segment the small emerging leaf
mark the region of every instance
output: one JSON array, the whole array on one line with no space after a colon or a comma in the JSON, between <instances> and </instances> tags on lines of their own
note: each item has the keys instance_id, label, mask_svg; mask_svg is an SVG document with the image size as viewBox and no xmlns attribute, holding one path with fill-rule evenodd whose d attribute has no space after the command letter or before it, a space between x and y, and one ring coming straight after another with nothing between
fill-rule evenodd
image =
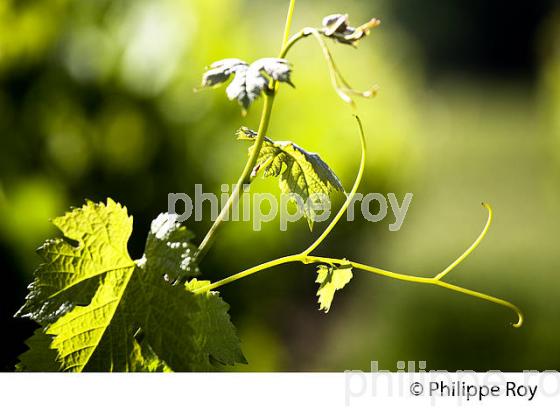
<instances>
[{"instance_id":1,"label":"small emerging leaf","mask_svg":"<svg viewBox=\"0 0 560 410\"><path fill-rule=\"evenodd\" d=\"M287 59L271 58L262 58L258 60L251 64L251 69L255 72L261 73L265 73L271 78L276 81L285 82L293 86L290 78L291 74L291 68L289 63Z\"/></svg>"},{"instance_id":2,"label":"small emerging leaf","mask_svg":"<svg viewBox=\"0 0 560 410\"><path fill-rule=\"evenodd\" d=\"M297 194L304 202L295 201L297 205L301 207L311 229L316 216L315 205L327 200L330 193L334 191L344 192L341 182L328 165L322 160L318 154L309 152L290 141L274 141L265 137L253 174L254 176L263 169L265 177L279 177L279 184L281 192L285 194ZM243 127L237 133L238 139L253 141L257 135L255 131Z\"/></svg>"},{"instance_id":3,"label":"small emerging leaf","mask_svg":"<svg viewBox=\"0 0 560 410\"><path fill-rule=\"evenodd\" d=\"M233 80L226 89L226 93L230 101L237 100L244 110L248 109L251 104L260 97L263 90L267 87L267 80L249 67L245 67L239 70L238 70Z\"/></svg>"},{"instance_id":4,"label":"small emerging leaf","mask_svg":"<svg viewBox=\"0 0 560 410\"><path fill-rule=\"evenodd\" d=\"M287 60L275 58L264 58L257 60L250 65L242 60L230 58L213 63L208 70L203 76L201 87L211 87L225 83L229 79L232 74L235 74L233 79L226 89L226 93L229 100L237 100L244 110L248 109L251 104L261 96L263 92L267 93L271 92L270 84L272 80L288 83L293 86L290 79L291 71L291 67Z\"/></svg>"},{"instance_id":5,"label":"small emerging leaf","mask_svg":"<svg viewBox=\"0 0 560 410\"><path fill-rule=\"evenodd\" d=\"M322 22L323 28L322 33L327 37L332 38L341 43L355 46L359 40L368 35L370 30L380 25L380 20L375 18L372 19L368 22L356 28L349 26L348 14L333 14L325 17Z\"/></svg>"},{"instance_id":6,"label":"small emerging leaf","mask_svg":"<svg viewBox=\"0 0 560 410\"><path fill-rule=\"evenodd\" d=\"M334 296L335 292L342 289L345 285L349 283L353 276L352 271L352 267L349 265L336 267L324 265L319 265L317 270L318 274L316 281L319 285L317 293L320 310L324 310L326 314L330 309Z\"/></svg>"}]
</instances>

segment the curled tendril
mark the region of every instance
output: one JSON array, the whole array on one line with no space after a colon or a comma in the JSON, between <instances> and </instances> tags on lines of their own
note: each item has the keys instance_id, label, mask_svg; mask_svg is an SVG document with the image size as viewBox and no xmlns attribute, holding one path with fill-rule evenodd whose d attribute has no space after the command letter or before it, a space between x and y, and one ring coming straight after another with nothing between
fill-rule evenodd
<instances>
[{"instance_id":1,"label":"curled tendril","mask_svg":"<svg viewBox=\"0 0 560 410\"><path fill-rule=\"evenodd\" d=\"M302 30L302 36L313 36L318 43L322 51L328 67L332 86L343 101L353 106L355 103L351 96L356 96L366 98L374 97L378 91L378 86L376 85L365 91L361 91L353 88L344 77L338 68L331 53L322 36L322 32L314 28L306 28Z\"/></svg>"}]
</instances>

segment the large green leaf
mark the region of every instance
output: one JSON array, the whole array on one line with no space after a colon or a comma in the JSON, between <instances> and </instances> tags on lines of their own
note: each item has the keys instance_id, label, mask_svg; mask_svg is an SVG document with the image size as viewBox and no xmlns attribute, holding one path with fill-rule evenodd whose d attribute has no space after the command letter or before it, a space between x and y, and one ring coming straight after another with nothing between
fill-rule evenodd
<instances>
[{"instance_id":1,"label":"large green leaf","mask_svg":"<svg viewBox=\"0 0 560 410\"><path fill-rule=\"evenodd\" d=\"M303 204L298 203L307 219L311 230L316 216L315 205L328 198L329 194L334 191L345 192L339 179L329 166L322 160L318 154L309 152L290 141L274 141L265 136L253 173L256 174L263 169L265 177L273 176L279 178L279 186L282 193L287 194L296 194L303 200ZM237 133L238 139L253 141L258 133L243 126ZM249 149L252 150L254 146Z\"/></svg>"},{"instance_id":2,"label":"large green leaf","mask_svg":"<svg viewBox=\"0 0 560 410\"><path fill-rule=\"evenodd\" d=\"M59 369L65 371L110 371L211 370L215 364L232 364L245 361L227 311L228 307L215 292L194 292L197 282L183 286L181 281L199 273L191 255L197 250L190 242L191 234L177 223L174 216L163 214L154 220L148 237L145 255L138 261L132 261L127 250L127 243L132 231L132 218L127 215L127 210L109 199L106 205L89 202L84 206L54 220L54 224L61 230L66 238L48 241L39 251L44 261L37 271L26 302L18 314L35 320L44 327L27 342L31 349L22 355L19 370L41 371Z\"/></svg>"}]
</instances>

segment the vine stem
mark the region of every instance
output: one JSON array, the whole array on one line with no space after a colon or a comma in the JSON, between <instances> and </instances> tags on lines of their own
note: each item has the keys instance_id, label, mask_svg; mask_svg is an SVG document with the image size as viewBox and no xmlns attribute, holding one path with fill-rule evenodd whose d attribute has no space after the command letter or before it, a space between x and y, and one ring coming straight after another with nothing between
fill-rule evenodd
<instances>
[{"instance_id":1,"label":"vine stem","mask_svg":"<svg viewBox=\"0 0 560 410\"><path fill-rule=\"evenodd\" d=\"M365 168L366 144L362 124L359 117L355 116L359 126L361 146L361 160L359 170L352 189L343 205L335 217L319 237L307 248L299 253L275 259L250 268L198 289L194 293L208 292L256 273L279 265L296 262L305 264L318 263L327 263L331 265L349 265L356 269L402 281L439 286L452 291L487 301L511 309L517 316L517 322L512 325L517 328L522 326L524 319L523 313L517 306L505 300L443 281L444 277L456 267L476 249L487 233L492 221L493 213L489 204L483 203L488 212L488 219L481 233L472 244L454 261L439 273L431 277L424 277L393 272L364 264L344 259L316 256L310 255L324 240L344 215L358 189ZM278 82L272 81L270 85L270 92L266 94L258 130L253 149L233 192L200 245L196 256L199 261L207 253L216 232L225 219L231 208L238 200L243 185L250 182L251 173L254 168L264 140L269 125L275 95L278 89ZM346 101L352 103L352 101L345 91L364 96L370 96L372 92L359 93L350 88L336 67L328 49L316 29L305 29L290 37L290 32L295 6L295 0L290 0L285 26L281 50L279 57L284 58L293 45L303 38L312 35L318 40L328 63L333 85L341 97ZM340 80L346 88L342 89L339 85Z\"/></svg>"},{"instance_id":2,"label":"vine stem","mask_svg":"<svg viewBox=\"0 0 560 410\"><path fill-rule=\"evenodd\" d=\"M332 265L349 265L356 269L402 281L438 286L446 289L490 302L511 309L517 316L517 322L512 325L517 328L522 326L524 319L522 311L515 305L505 300L443 281L440 273L432 277L424 277L393 272L353 261L342 259L309 255L304 252L279 258L263 263L240 272L201 288L197 289L195 293L202 293L211 291L228 284L247 277L253 274L279 265L297 262L305 264L320 263L326 263ZM479 237L468 249L463 255L442 271L448 273L464 260L466 252L471 253L480 242ZM486 209L491 210L489 205L485 204ZM483 232L487 230L486 225Z\"/></svg>"},{"instance_id":3,"label":"vine stem","mask_svg":"<svg viewBox=\"0 0 560 410\"><path fill-rule=\"evenodd\" d=\"M487 233L492 222L493 214L491 206L486 203L481 204L488 212L488 218L482 231L473 243L455 260L443 270L432 277L425 277L393 272L368 265L344 259L315 256L309 254L317 248L333 229L346 211L359 186L365 167L366 145L362 124L359 117L355 116L359 126L362 153L360 167L352 189L343 205L336 216L321 235L306 249L299 253L275 259L250 268L198 289L196 293L208 292L225 285L247 277L255 273L283 264L298 262L305 264L320 263L326 263L330 265L349 265L356 269L402 281L438 286L446 289L490 302L511 309L517 316L517 322L512 325L517 328L522 326L524 319L522 311L515 305L505 300L443 281L444 277L455 268L477 248Z\"/></svg>"},{"instance_id":4,"label":"vine stem","mask_svg":"<svg viewBox=\"0 0 560 410\"><path fill-rule=\"evenodd\" d=\"M234 204L239 200L240 193L244 185L250 182L250 176L252 171L255 166L262 146L264 141L264 137L268 128L270 121L274 98L274 94L269 95L265 95L265 99L263 109L259 126L253 149L239 179L227 201L215 221L199 246L196 257L199 262L203 258L209 249L217 231L226 218Z\"/></svg>"},{"instance_id":5,"label":"vine stem","mask_svg":"<svg viewBox=\"0 0 560 410\"><path fill-rule=\"evenodd\" d=\"M284 49L287 44L288 43L290 34L295 7L296 0L290 0L290 2L286 18L282 43L282 47L280 48Z\"/></svg>"},{"instance_id":6,"label":"vine stem","mask_svg":"<svg viewBox=\"0 0 560 410\"><path fill-rule=\"evenodd\" d=\"M266 94L259 127L252 152L230 196L216 219L199 246L196 257L199 262L205 256L212 244L216 233L231 209L239 200L240 193L244 185L251 182L251 174L256 164L270 121L274 99L279 87L279 81L272 81L269 94ZM347 92L368 98L376 94L374 90L363 92L356 91L350 87L337 68L330 52L321 37L319 30L312 28L305 28L290 37L290 32L295 6L295 0L291 0L287 14L281 50L278 58L284 58L292 47L300 40L309 36L314 36L320 45L327 62L333 88L344 101L354 106L353 100L348 96ZM339 216L330 229L338 222ZM339 85L339 80L343 84L344 88ZM329 234L327 232L321 240Z\"/></svg>"},{"instance_id":7,"label":"vine stem","mask_svg":"<svg viewBox=\"0 0 560 410\"><path fill-rule=\"evenodd\" d=\"M206 255L219 228L225 220L231 209L239 200L240 193L244 185L250 183L250 179L251 173L255 166L264 141L264 138L269 126L271 117L274 99L278 88L278 81L273 81L270 87L270 93L265 95L259 126L253 149L238 180L232 193L226 202L223 208L204 238L199 247L196 256L198 262ZM289 39L295 6L295 0L290 0L284 31L280 54L280 58L283 58L289 49L295 42L290 43Z\"/></svg>"},{"instance_id":8,"label":"vine stem","mask_svg":"<svg viewBox=\"0 0 560 410\"><path fill-rule=\"evenodd\" d=\"M273 81L270 87L270 93L266 94L257 135L255 139L254 147L234 188L231 195L226 202L220 213L207 233L200 244L196 256L199 263L206 254L214 241L215 235L219 228L225 220L232 207L239 201L239 197L244 185L251 182L251 174L256 164L270 121L274 99L279 86L278 81ZM340 77L344 84L347 84L337 70L331 55L326 46L318 34L318 30L311 28L305 28L290 37L290 32L295 6L295 0L291 0L287 14L281 50L279 54L279 58L284 58L292 47L300 40L311 35L318 36L318 41L322 48L328 63L330 73L334 88L344 101L352 104L353 102L339 86L337 77ZM359 93L349 88L345 90L365 96L366 93Z\"/></svg>"}]
</instances>

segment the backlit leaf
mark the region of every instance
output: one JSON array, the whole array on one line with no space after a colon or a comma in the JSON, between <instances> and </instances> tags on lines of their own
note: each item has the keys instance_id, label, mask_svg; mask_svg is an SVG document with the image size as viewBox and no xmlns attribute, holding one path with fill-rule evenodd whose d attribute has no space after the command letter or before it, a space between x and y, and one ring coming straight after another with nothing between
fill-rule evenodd
<instances>
[{"instance_id":1,"label":"backlit leaf","mask_svg":"<svg viewBox=\"0 0 560 410\"><path fill-rule=\"evenodd\" d=\"M65 371L168 371L211 370L218 364L232 364L245 361L227 311L228 307L215 292L192 292L195 284L183 286L181 281L198 273L198 268L190 255L197 250L190 241L192 235L171 216L163 214L154 220L143 259L134 262L127 252L127 243L132 231L132 218L127 215L126 209L108 199L107 204L95 204L91 202L53 221L66 237L46 242L40 253L44 261L37 271L25 305L17 314L34 319L43 327L27 342L31 349L21 356L19 370L42 371L59 369Z\"/></svg>"},{"instance_id":2,"label":"backlit leaf","mask_svg":"<svg viewBox=\"0 0 560 410\"><path fill-rule=\"evenodd\" d=\"M334 296L335 292L342 289L345 285L349 283L353 276L352 271L352 267L349 265L336 267L324 265L319 265L317 270L318 274L316 281L319 285L317 293L320 310L324 310L326 314L330 309Z\"/></svg>"},{"instance_id":3,"label":"backlit leaf","mask_svg":"<svg viewBox=\"0 0 560 410\"><path fill-rule=\"evenodd\" d=\"M302 201L297 201L308 221L310 228L312 228L316 213L315 206L327 200L330 193L334 191L344 192L341 182L328 165L322 160L318 154L309 152L290 141L274 141L265 136L253 174L263 171L265 177L279 177L279 184L281 192L285 194L297 194ZM253 141L256 137L257 133L243 126L237 133L238 139Z\"/></svg>"}]
</instances>

